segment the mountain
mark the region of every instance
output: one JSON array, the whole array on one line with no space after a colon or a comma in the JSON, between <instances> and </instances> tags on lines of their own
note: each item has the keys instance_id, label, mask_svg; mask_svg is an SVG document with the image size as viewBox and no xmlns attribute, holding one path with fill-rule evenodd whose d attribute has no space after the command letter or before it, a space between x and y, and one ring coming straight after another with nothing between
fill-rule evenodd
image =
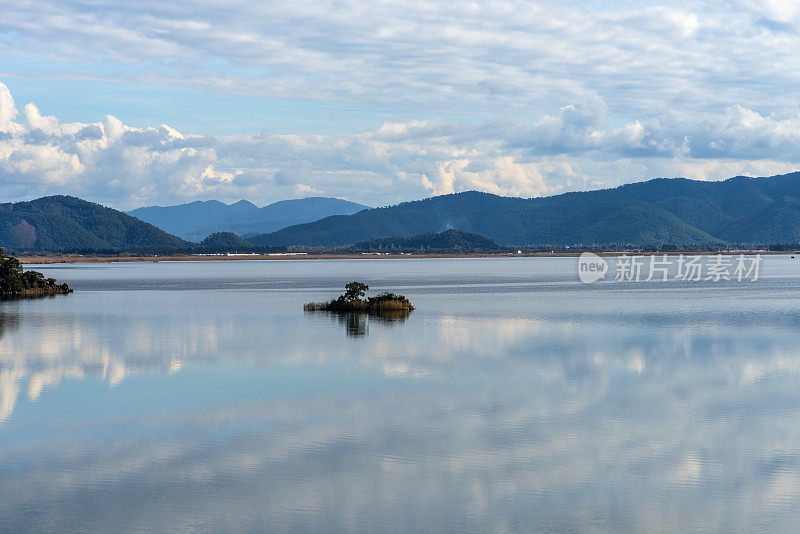
<instances>
[{"instance_id":1,"label":"mountain","mask_svg":"<svg viewBox=\"0 0 800 534\"><path fill-rule=\"evenodd\" d=\"M198 245L192 250L197 253L208 253L212 254L225 253L263 253L286 252L286 247L257 247L232 232L217 232L208 236Z\"/></svg>"},{"instance_id":2,"label":"mountain","mask_svg":"<svg viewBox=\"0 0 800 534\"><path fill-rule=\"evenodd\" d=\"M349 215L368 208L367 206L335 198L317 197L281 201L259 208L245 199L229 205L215 200L207 201L198 201L180 205L163 207L155 206L138 208L127 213L187 240L198 242L214 232L233 232L241 236L245 236L271 232L300 223L312 222L331 215Z\"/></svg>"},{"instance_id":3,"label":"mountain","mask_svg":"<svg viewBox=\"0 0 800 534\"><path fill-rule=\"evenodd\" d=\"M395 252L404 251L424 251L428 252L443 251L482 252L497 251L503 249L493 241L483 236L451 229L443 232L417 235L409 238L397 237L384 238L358 243L353 248L359 250Z\"/></svg>"},{"instance_id":4,"label":"mountain","mask_svg":"<svg viewBox=\"0 0 800 534\"><path fill-rule=\"evenodd\" d=\"M119 211L69 196L50 196L27 202L9 203L0 204L0 247L16 251L78 252L165 252L184 251L192 245L151 225Z\"/></svg>"},{"instance_id":5,"label":"mountain","mask_svg":"<svg viewBox=\"0 0 800 534\"><path fill-rule=\"evenodd\" d=\"M567 193L549 197L527 199L498 196L474 191L440 196L383 208L371 209L347 216L333 216L311 223L296 225L275 232L247 238L256 245L320 246L341 246L393 236L406 237L452 229L483 235L502 245L526 246L619 245L657 245L668 243L683 245L714 245L726 243L757 244L800 242L800 172L764 178L736 177L721 181L699 181L680 178L651 180L603 190Z\"/></svg>"},{"instance_id":6,"label":"mountain","mask_svg":"<svg viewBox=\"0 0 800 534\"><path fill-rule=\"evenodd\" d=\"M201 249L217 252L241 252L250 251L253 247L253 245L232 232L218 232L210 235L203 240L200 244Z\"/></svg>"}]
</instances>

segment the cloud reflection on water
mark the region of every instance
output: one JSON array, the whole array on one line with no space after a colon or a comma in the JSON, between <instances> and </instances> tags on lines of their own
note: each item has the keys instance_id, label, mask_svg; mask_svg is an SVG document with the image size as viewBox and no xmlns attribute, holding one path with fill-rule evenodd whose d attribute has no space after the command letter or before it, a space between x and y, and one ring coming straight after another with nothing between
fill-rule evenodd
<instances>
[{"instance_id":1,"label":"cloud reflection on water","mask_svg":"<svg viewBox=\"0 0 800 534\"><path fill-rule=\"evenodd\" d=\"M454 306L453 296L420 296L418 310L402 324L369 323L369 334L356 339L342 334L340 319L300 313L301 294L279 305L264 293L215 293L213 305L192 291L166 297L129 293L124 309L103 293L78 295L62 304L82 308L83 314L33 306L26 313L8 314L0 347L4 407L12 399L3 428L22 442L0 450L0 482L5 497L0 507L0 528L60 526L67 529L116 530L125 525L164 530L192 529L372 531L377 530L507 531L550 530L680 531L685 530L787 530L795 523L800 493L800 349L797 340L800 304L767 286L760 301L742 301L740 294L703 300L681 292L553 293L504 297L503 305L487 306L496 295L471 295ZM163 396L165 406L98 421L90 412L72 429L57 420L43 421L50 440L25 437L25 422L12 414L18 390L44 403L46 391L68 378L100 378L113 386L135 381L136 374L157 378L146 390ZM264 380L264 393L238 401L224 396L212 403L181 399L180 386L208 368L201 382L224 392L246 387L247 380ZM376 386L364 371L382 375ZM169 381L157 379L181 368ZM242 312L227 314L235 302ZM33 505L34 515L18 512ZM269 393L283 383L286 392Z\"/></svg>"}]
</instances>

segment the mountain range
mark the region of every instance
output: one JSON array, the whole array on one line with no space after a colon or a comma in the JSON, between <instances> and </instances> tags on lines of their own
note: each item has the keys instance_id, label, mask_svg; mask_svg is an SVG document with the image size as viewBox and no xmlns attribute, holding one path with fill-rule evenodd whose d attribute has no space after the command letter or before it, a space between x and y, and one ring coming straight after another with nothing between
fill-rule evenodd
<instances>
[{"instance_id":1,"label":"mountain range","mask_svg":"<svg viewBox=\"0 0 800 534\"><path fill-rule=\"evenodd\" d=\"M349 215L369 208L363 205L335 198L319 197L311 197L276 202L260 208L245 200L228 205L216 200L194 202L172 206L154 206L138 208L127 213L188 241L199 242L211 234L218 232L233 232L242 237L271 232L293 225L315 221L331 215Z\"/></svg>"},{"instance_id":2,"label":"mountain range","mask_svg":"<svg viewBox=\"0 0 800 534\"><path fill-rule=\"evenodd\" d=\"M292 226L275 232L251 237L247 241L260 246L293 246L338 247L388 237L408 237L454 229L482 235L503 246L652 245L671 243L681 245L762 244L800 242L800 173L796 173L760 178L738 176L722 181L700 181L681 178L651 180L603 190L567 193L555 196L527 199L498 196L474 191L438 196L388 207L365 210L349 216L340 215L327 217L315 222Z\"/></svg>"},{"instance_id":3,"label":"mountain range","mask_svg":"<svg viewBox=\"0 0 800 534\"><path fill-rule=\"evenodd\" d=\"M52 196L26 202L0 204L0 247L16 251L31 251L93 253L146 252L156 253L186 251L192 244L125 213L71 196Z\"/></svg>"},{"instance_id":4,"label":"mountain range","mask_svg":"<svg viewBox=\"0 0 800 534\"><path fill-rule=\"evenodd\" d=\"M244 239L232 232L215 227L211 215L206 222L215 231L201 244L189 242L128 214L71 196L52 196L26 202L0 204L0 246L18 252L136 253L167 253L277 250L281 247L358 248L369 250L438 249L487 250L502 247L653 245L674 244L680 246L760 245L800 243L800 172L763 178L736 177L717 182L677 179L658 179L604 190L568 193L556 196L528 199L498 196L474 191L433 197L383 208L364 209L350 215L336 215ZM273 213L314 219L313 206L321 206L320 218L326 207L343 202L335 199L304 199L271 204ZM225 204L211 202L200 205L220 208L222 212L254 213L254 222L241 215L240 224L263 224L262 210L248 203ZM364 206L346 203L345 209L359 209ZM175 208L191 211L198 203Z\"/></svg>"}]
</instances>

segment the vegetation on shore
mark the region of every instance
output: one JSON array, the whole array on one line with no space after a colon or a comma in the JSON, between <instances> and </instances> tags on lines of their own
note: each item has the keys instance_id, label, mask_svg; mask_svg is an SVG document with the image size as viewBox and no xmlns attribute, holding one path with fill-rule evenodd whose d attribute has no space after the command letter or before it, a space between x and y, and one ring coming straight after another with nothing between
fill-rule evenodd
<instances>
[{"instance_id":1,"label":"vegetation on shore","mask_svg":"<svg viewBox=\"0 0 800 534\"><path fill-rule=\"evenodd\" d=\"M428 233L411 237L391 237L372 240L355 244L351 248L355 251L406 253L420 252L429 253L443 252L470 253L507 252L508 248L499 246L493 241L481 235L452 229L438 233Z\"/></svg>"},{"instance_id":2,"label":"vegetation on shore","mask_svg":"<svg viewBox=\"0 0 800 534\"><path fill-rule=\"evenodd\" d=\"M404 296L388 292L364 299L366 292L370 287L366 284L355 281L345 285L345 293L333 300L326 302L312 302L304 305L304 311L323 311L343 313L358 313L381 314L387 312L411 312L414 308L408 299Z\"/></svg>"},{"instance_id":3,"label":"vegetation on shore","mask_svg":"<svg viewBox=\"0 0 800 534\"><path fill-rule=\"evenodd\" d=\"M42 273L30 270L24 271L18 259L14 257L5 255L2 248L0 248L0 297L5 298L67 294L73 291L66 283L58 285L54 278L45 278Z\"/></svg>"}]
</instances>

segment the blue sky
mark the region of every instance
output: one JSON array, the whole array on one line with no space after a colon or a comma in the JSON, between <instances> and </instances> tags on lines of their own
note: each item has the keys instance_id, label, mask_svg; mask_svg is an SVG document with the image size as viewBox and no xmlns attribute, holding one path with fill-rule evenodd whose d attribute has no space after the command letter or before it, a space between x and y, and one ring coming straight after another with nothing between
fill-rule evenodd
<instances>
[{"instance_id":1,"label":"blue sky","mask_svg":"<svg viewBox=\"0 0 800 534\"><path fill-rule=\"evenodd\" d=\"M0 194L7 201L58 193L73 194L121 208L215 198L231 202L245 197L259 204L298 196L325 195L376 205L471 189L526 197L610 186L667 175L716 180L738 174L766 175L797 170L800 157L800 7L796 2L746 0L687 2L340 1L304 3L191 0L179 3L144 1L4 1L0 32Z\"/></svg>"}]
</instances>

